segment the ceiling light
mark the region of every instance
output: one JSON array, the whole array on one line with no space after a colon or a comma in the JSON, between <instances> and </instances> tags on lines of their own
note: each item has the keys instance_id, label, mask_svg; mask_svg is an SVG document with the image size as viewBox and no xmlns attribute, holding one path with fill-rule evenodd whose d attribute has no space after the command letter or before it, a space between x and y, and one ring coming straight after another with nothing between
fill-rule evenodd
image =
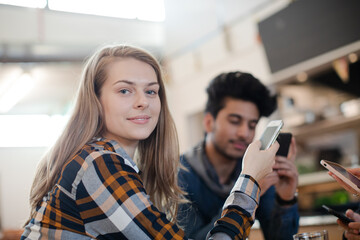
<instances>
[{"instance_id":1,"label":"ceiling light","mask_svg":"<svg viewBox=\"0 0 360 240\"><path fill-rule=\"evenodd\" d=\"M356 63L354 62L358 61L358 57L357 54L353 53L352 53L348 55L348 58L351 63Z\"/></svg>"},{"instance_id":2,"label":"ceiling light","mask_svg":"<svg viewBox=\"0 0 360 240\"><path fill-rule=\"evenodd\" d=\"M11 5L24 7L37 8L43 8L46 6L47 2L46 0L0 0L0 4L6 4Z\"/></svg>"},{"instance_id":3,"label":"ceiling light","mask_svg":"<svg viewBox=\"0 0 360 240\"><path fill-rule=\"evenodd\" d=\"M349 68L348 63L345 57L344 57L337 59L332 62L333 67L337 74L339 76L343 83L348 83L349 81Z\"/></svg>"},{"instance_id":4,"label":"ceiling light","mask_svg":"<svg viewBox=\"0 0 360 240\"><path fill-rule=\"evenodd\" d=\"M306 72L302 72L298 74L297 75L296 77L299 82L303 82L307 81L308 77L307 73Z\"/></svg>"},{"instance_id":5,"label":"ceiling light","mask_svg":"<svg viewBox=\"0 0 360 240\"><path fill-rule=\"evenodd\" d=\"M159 22L164 21L165 17L165 13L164 0L127 0L123 1L115 0L79 0L75 1L71 0L48 0L48 6L50 10L79 13L121 18L132 19L138 19L148 21L154 21Z\"/></svg>"}]
</instances>

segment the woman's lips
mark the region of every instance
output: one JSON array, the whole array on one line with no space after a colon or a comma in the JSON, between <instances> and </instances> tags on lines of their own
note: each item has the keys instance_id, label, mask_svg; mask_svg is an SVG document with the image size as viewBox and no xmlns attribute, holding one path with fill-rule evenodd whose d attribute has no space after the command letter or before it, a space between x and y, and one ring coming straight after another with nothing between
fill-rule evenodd
<instances>
[{"instance_id":1,"label":"woman's lips","mask_svg":"<svg viewBox=\"0 0 360 240\"><path fill-rule=\"evenodd\" d=\"M145 124L149 122L150 116L144 115L140 116L139 116L128 118L126 119L136 124Z\"/></svg>"}]
</instances>

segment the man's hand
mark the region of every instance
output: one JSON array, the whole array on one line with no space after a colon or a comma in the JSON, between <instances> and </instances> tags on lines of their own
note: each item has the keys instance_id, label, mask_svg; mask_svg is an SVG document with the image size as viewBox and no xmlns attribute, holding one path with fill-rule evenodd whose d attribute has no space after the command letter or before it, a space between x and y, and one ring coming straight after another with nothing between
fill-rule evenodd
<instances>
[{"instance_id":1,"label":"man's hand","mask_svg":"<svg viewBox=\"0 0 360 240\"><path fill-rule=\"evenodd\" d=\"M279 195L282 200L288 201L293 199L297 188L298 182L298 173L297 168L295 164L296 150L296 144L294 136L291 141L289 152L287 157L276 156L275 162L274 169L277 173L279 177L279 181L275 185L277 194Z\"/></svg>"},{"instance_id":2,"label":"man's hand","mask_svg":"<svg viewBox=\"0 0 360 240\"><path fill-rule=\"evenodd\" d=\"M350 193L357 195L358 195L358 192L356 191L351 187L339 178L333 173L329 171L328 174L332 177L344 188ZM351 169L347 169L348 171L357 177L360 178L360 168L355 168Z\"/></svg>"},{"instance_id":3,"label":"man's hand","mask_svg":"<svg viewBox=\"0 0 360 240\"><path fill-rule=\"evenodd\" d=\"M346 216L354 220L356 222L352 222L347 225L342 222L341 222L338 218L337 223L346 230L344 236L349 240L360 240L359 230L360 228L360 215L356 213L355 213L351 210L347 210L346 212Z\"/></svg>"}]
</instances>

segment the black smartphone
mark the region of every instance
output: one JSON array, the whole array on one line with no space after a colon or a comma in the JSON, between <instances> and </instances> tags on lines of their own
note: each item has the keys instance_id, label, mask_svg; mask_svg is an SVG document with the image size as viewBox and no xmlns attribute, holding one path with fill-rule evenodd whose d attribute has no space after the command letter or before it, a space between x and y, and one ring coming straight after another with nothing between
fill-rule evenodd
<instances>
[{"instance_id":1,"label":"black smartphone","mask_svg":"<svg viewBox=\"0 0 360 240\"><path fill-rule=\"evenodd\" d=\"M292 134L290 133L279 133L278 137L277 138L277 142L278 142L280 146L276 154L276 155L281 156L287 157L289 150L290 145L292 137Z\"/></svg>"},{"instance_id":2,"label":"black smartphone","mask_svg":"<svg viewBox=\"0 0 360 240\"><path fill-rule=\"evenodd\" d=\"M343 223L347 225L348 224L351 222L353 222L355 221L347 217L344 213L338 212L332 209L325 205L322 205L323 208L327 210L327 212L339 218Z\"/></svg>"}]
</instances>

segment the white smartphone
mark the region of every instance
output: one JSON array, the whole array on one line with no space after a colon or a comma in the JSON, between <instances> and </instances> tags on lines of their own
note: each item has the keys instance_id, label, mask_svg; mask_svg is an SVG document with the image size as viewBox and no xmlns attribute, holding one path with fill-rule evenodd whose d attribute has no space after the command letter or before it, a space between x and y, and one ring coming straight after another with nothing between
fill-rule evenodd
<instances>
[{"instance_id":1,"label":"white smartphone","mask_svg":"<svg viewBox=\"0 0 360 240\"><path fill-rule=\"evenodd\" d=\"M331 172L333 173L348 185L354 190L359 193L360 193L360 179L356 177L356 176L349 172L342 166L339 164L329 161L325 160L321 160L320 163L322 165Z\"/></svg>"},{"instance_id":2,"label":"white smartphone","mask_svg":"<svg viewBox=\"0 0 360 240\"><path fill-rule=\"evenodd\" d=\"M281 120L272 120L274 121L270 121L267 126L260 138L261 144L261 148L259 149L263 150L268 149L275 141L278 136L280 131L283 126L283 121Z\"/></svg>"}]
</instances>

